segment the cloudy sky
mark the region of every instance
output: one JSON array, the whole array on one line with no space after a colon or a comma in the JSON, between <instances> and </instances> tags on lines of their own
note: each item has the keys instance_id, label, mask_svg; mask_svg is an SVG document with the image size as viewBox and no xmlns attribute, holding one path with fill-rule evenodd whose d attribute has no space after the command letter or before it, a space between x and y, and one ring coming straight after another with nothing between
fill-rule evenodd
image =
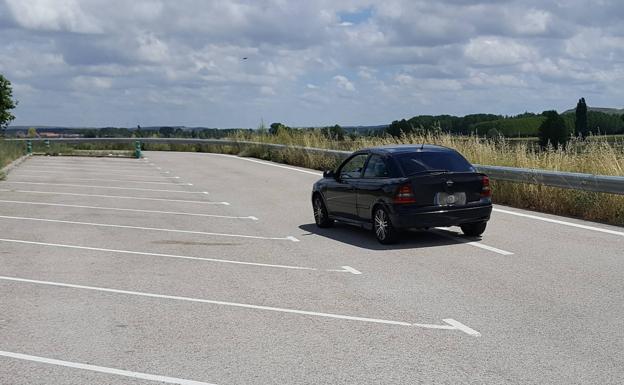
<instances>
[{"instance_id":1,"label":"cloudy sky","mask_svg":"<svg viewBox=\"0 0 624 385\"><path fill-rule=\"evenodd\" d=\"M219 127L252 127L277 121L294 126L386 124L395 119L421 114L466 114L480 112L511 114L573 107L582 95L590 106L624 107L624 7L621 0L481 0L386 0L382 1L330 0L250 0L246 1L210 0L0 0L0 72L13 83L15 97L19 100L14 125L128 126L171 125Z\"/></svg>"}]
</instances>

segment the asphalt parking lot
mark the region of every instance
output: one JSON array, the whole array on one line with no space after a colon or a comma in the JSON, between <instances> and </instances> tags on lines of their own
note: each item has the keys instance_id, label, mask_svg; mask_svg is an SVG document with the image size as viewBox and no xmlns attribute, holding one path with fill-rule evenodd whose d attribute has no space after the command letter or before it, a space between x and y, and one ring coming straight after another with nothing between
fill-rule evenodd
<instances>
[{"instance_id":1,"label":"asphalt parking lot","mask_svg":"<svg viewBox=\"0 0 624 385\"><path fill-rule=\"evenodd\" d=\"M466 238L455 228L413 233L399 245L381 246L369 232L344 225L322 230L315 227L309 200L312 183L320 177L319 172L256 160L215 154L148 152L143 159L32 157L10 173L0 187L0 384L415 384L620 384L624 376L624 228L498 206L482 239Z\"/></svg>"}]
</instances>

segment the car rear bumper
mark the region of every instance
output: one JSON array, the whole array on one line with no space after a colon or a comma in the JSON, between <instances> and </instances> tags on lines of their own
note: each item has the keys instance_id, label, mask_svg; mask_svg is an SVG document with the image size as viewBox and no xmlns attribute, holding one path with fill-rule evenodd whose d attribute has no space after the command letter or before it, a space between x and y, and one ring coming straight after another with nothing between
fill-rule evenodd
<instances>
[{"instance_id":1,"label":"car rear bumper","mask_svg":"<svg viewBox=\"0 0 624 385\"><path fill-rule=\"evenodd\" d=\"M461 208L439 207L427 210L419 209L412 209L408 207L395 206L393 211L390 215L393 225L397 228L415 228L455 226L468 223L489 221L492 209L491 203L487 203L462 207Z\"/></svg>"}]
</instances>

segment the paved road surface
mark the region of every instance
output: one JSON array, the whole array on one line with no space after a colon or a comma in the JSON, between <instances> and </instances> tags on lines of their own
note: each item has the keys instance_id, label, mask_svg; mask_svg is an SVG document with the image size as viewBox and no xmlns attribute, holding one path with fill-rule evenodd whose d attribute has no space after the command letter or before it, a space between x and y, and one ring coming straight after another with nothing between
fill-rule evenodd
<instances>
[{"instance_id":1,"label":"paved road surface","mask_svg":"<svg viewBox=\"0 0 624 385\"><path fill-rule=\"evenodd\" d=\"M415 233L398 245L387 247L378 244L369 232L343 225L321 231L314 226L309 200L311 185L320 176L314 171L217 154L146 152L147 160L33 157L19 166L0 187L0 384L312 384L622 384L624 376L624 229L498 206L482 239L467 239L455 228Z\"/></svg>"}]
</instances>

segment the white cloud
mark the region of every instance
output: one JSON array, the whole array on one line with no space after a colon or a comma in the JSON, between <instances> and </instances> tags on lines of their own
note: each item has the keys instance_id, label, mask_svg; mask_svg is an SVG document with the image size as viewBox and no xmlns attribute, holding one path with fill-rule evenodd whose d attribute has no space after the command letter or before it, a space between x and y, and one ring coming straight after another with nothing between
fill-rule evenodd
<instances>
[{"instance_id":1,"label":"white cloud","mask_svg":"<svg viewBox=\"0 0 624 385\"><path fill-rule=\"evenodd\" d=\"M169 50L167 44L160 40L152 34L144 34L137 38L138 47L137 51L137 55L140 59L151 62L159 63L165 61L169 58Z\"/></svg>"},{"instance_id":2,"label":"white cloud","mask_svg":"<svg viewBox=\"0 0 624 385\"><path fill-rule=\"evenodd\" d=\"M536 53L534 49L511 39L496 37L478 37L470 41L465 48L465 53L466 57L476 64L488 66L509 65L530 61L536 57Z\"/></svg>"},{"instance_id":3,"label":"white cloud","mask_svg":"<svg viewBox=\"0 0 624 385\"><path fill-rule=\"evenodd\" d=\"M83 33L97 33L102 31L97 18L82 11L79 0L32 0L28 1L18 0L6 0L7 5L15 20L22 26L26 28L38 30L65 31Z\"/></svg>"},{"instance_id":4,"label":"white cloud","mask_svg":"<svg viewBox=\"0 0 624 385\"><path fill-rule=\"evenodd\" d=\"M0 0L0 72L14 82L21 99L15 124L33 123L102 125L147 124L175 124L256 127L260 116L272 116L293 125L383 123L420 113L469 113L487 106L490 112L509 113L565 107L593 89L608 105L624 98L624 61L624 8L616 1L605 0L588 7L581 1L549 2L534 0L441 0L434 2L419 0L363 0L290 2L282 0L167 1L163 0ZM343 19L345 13L353 15L368 9L363 20ZM166 103L185 112L165 111L154 106ZM72 101L61 107L57 100ZM541 97L525 97L529 91ZM74 111L92 111L80 115Z\"/></svg>"},{"instance_id":5,"label":"white cloud","mask_svg":"<svg viewBox=\"0 0 624 385\"><path fill-rule=\"evenodd\" d=\"M74 90L81 91L92 91L102 89L107 89L111 88L112 84L112 80L109 78L90 76L77 76L71 80L71 85Z\"/></svg>"},{"instance_id":6,"label":"white cloud","mask_svg":"<svg viewBox=\"0 0 624 385\"><path fill-rule=\"evenodd\" d=\"M353 83L346 77L341 75L337 75L333 77L333 79L336 83L336 84L339 88L350 92L355 91L355 87Z\"/></svg>"},{"instance_id":7,"label":"white cloud","mask_svg":"<svg viewBox=\"0 0 624 385\"><path fill-rule=\"evenodd\" d=\"M276 91L271 87L267 86L264 86L260 87L260 93L263 95L268 96L272 96L276 95Z\"/></svg>"},{"instance_id":8,"label":"white cloud","mask_svg":"<svg viewBox=\"0 0 624 385\"><path fill-rule=\"evenodd\" d=\"M548 31L548 29L553 20L551 14L544 10L532 9L520 17L516 15L511 20L516 31L521 34L536 35L542 34Z\"/></svg>"}]
</instances>

